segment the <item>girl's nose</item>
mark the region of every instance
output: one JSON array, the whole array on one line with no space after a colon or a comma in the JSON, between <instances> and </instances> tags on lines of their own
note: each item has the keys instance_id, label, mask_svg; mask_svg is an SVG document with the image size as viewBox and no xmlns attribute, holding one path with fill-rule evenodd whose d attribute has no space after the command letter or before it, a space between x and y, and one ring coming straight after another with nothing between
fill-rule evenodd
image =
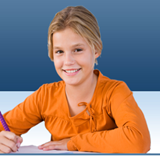
<instances>
[{"instance_id":1,"label":"girl's nose","mask_svg":"<svg viewBox=\"0 0 160 160\"><path fill-rule=\"evenodd\" d=\"M65 56L64 60L65 64L73 64L74 62L74 58L72 54L73 53L66 53Z\"/></svg>"}]
</instances>

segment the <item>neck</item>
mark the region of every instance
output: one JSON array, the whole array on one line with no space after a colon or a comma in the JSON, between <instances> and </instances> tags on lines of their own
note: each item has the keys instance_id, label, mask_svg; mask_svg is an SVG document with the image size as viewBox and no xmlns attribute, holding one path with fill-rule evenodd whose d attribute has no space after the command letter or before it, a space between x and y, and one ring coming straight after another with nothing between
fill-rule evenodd
<instances>
[{"instance_id":1,"label":"neck","mask_svg":"<svg viewBox=\"0 0 160 160\"><path fill-rule=\"evenodd\" d=\"M97 77L92 71L92 74L90 74L86 81L79 85L75 86L66 84L66 92L67 96L71 98L73 100L77 102L85 101L89 99L90 102L90 97L92 97L97 83Z\"/></svg>"}]
</instances>

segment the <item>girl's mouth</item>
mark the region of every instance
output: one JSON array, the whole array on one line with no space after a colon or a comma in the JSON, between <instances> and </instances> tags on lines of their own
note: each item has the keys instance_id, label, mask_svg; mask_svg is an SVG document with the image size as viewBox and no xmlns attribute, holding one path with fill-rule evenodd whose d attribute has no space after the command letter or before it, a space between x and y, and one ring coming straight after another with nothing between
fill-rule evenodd
<instances>
[{"instance_id":1,"label":"girl's mouth","mask_svg":"<svg viewBox=\"0 0 160 160\"><path fill-rule=\"evenodd\" d=\"M76 71L72 72L68 72L64 70L63 70L66 75L69 76L73 76L77 74L78 73L80 73L78 72L82 69L81 68Z\"/></svg>"}]
</instances>

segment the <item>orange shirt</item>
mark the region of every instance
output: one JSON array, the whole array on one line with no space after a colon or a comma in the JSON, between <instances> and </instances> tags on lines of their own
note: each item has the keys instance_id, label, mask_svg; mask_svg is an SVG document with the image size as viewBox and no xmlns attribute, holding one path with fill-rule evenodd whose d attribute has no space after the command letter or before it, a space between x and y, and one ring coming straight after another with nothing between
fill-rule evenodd
<instances>
[{"instance_id":1,"label":"orange shirt","mask_svg":"<svg viewBox=\"0 0 160 160\"><path fill-rule=\"evenodd\" d=\"M94 70L94 72L98 77L97 84L92 99L90 103L82 102L77 105L86 105L86 108L80 113L75 116L71 117L65 92L65 82L61 81L43 85L13 109L7 112L3 115L11 131L18 135L26 133L29 129L42 121L45 121L45 126L52 136L52 140L56 141L71 137L71 140L67 144L68 150L72 151L72 150L107 153L147 153L150 149L150 134L143 114L134 99L133 94L124 82L110 79L102 74L99 70ZM0 124L0 130L3 130L1 123ZM85 111L89 110L89 114Z\"/></svg>"}]
</instances>

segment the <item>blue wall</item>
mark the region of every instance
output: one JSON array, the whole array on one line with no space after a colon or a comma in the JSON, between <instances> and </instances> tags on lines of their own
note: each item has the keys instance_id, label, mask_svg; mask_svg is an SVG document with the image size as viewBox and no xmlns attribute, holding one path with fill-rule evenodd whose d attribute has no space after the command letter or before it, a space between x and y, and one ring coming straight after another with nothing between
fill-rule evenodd
<instances>
[{"instance_id":1,"label":"blue wall","mask_svg":"<svg viewBox=\"0 0 160 160\"><path fill-rule=\"evenodd\" d=\"M54 69L54 65L50 60L48 56L47 45L47 37L49 24L57 12L68 6L73 6L82 5L92 12L97 19L99 24L103 45L102 55L98 59L98 65L94 68L100 70L102 74L110 78L125 81L132 91L160 91L160 34L160 0L105 0L91 1L81 0L79 3L74 0L60 0L56 1L52 0L29 0L25 1L19 0L7 0L0 2L0 91L33 91L37 89L44 83L49 83L61 80Z\"/></svg>"}]
</instances>

